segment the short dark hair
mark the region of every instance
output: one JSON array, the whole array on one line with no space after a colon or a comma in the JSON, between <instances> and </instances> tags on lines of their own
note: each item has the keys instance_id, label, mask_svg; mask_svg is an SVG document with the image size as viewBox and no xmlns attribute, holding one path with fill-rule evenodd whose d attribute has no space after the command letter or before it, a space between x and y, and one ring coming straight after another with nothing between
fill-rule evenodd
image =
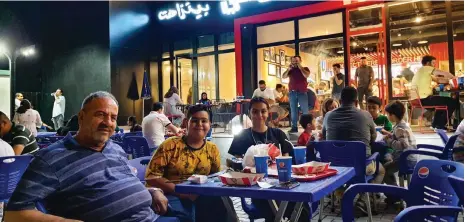
<instances>
[{"instance_id":1,"label":"short dark hair","mask_svg":"<svg viewBox=\"0 0 465 222\"><path fill-rule=\"evenodd\" d=\"M93 100L99 98L107 98L111 99L115 102L117 106L119 106L118 102L114 96L110 93L105 91L98 91L90 94L84 99L82 105L81 104L81 109L84 109L85 105L86 105L92 101Z\"/></svg>"},{"instance_id":2,"label":"short dark hair","mask_svg":"<svg viewBox=\"0 0 465 222\"><path fill-rule=\"evenodd\" d=\"M366 59L366 57L364 56L362 57L360 58L362 59Z\"/></svg>"},{"instance_id":3,"label":"short dark hair","mask_svg":"<svg viewBox=\"0 0 465 222\"><path fill-rule=\"evenodd\" d=\"M137 122L136 117L134 116L129 116L128 119L128 121L134 124L138 123Z\"/></svg>"},{"instance_id":4,"label":"short dark hair","mask_svg":"<svg viewBox=\"0 0 465 222\"><path fill-rule=\"evenodd\" d=\"M432 60L436 60L436 59L435 57L430 55L427 55L423 57L421 63L423 64L421 65L426 65L428 63L434 61Z\"/></svg>"},{"instance_id":5,"label":"short dark hair","mask_svg":"<svg viewBox=\"0 0 465 222\"><path fill-rule=\"evenodd\" d=\"M260 80L259 83L259 85L262 85L267 83L263 80Z\"/></svg>"},{"instance_id":6,"label":"short dark hair","mask_svg":"<svg viewBox=\"0 0 465 222\"><path fill-rule=\"evenodd\" d=\"M10 121L10 120L6 114L4 112L0 111L0 122L5 121Z\"/></svg>"},{"instance_id":7,"label":"short dark hair","mask_svg":"<svg viewBox=\"0 0 465 222\"><path fill-rule=\"evenodd\" d=\"M339 64L333 64L333 67L335 67L340 69L341 67L341 65Z\"/></svg>"},{"instance_id":8,"label":"short dark hair","mask_svg":"<svg viewBox=\"0 0 465 222\"><path fill-rule=\"evenodd\" d=\"M380 98L376 96L370 96L372 97L368 97L367 101L367 105L369 103L378 105L379 106L383 105L382 104L382 102Z\"/></svg>"},{"instance_id":9,"label":"short dark hair","mask_svg":"<svg viewBox=\"0 0 465 222\"><path fill-rule=\"evenodd\" d=\"M152 105L152 110L154 111L158 111L162 109L163 109L163 103L159 102L157 102Z\"/></svg>"},{"instance_id":10,"label":"short dark hair","mask_svg":"<svg viewBox=\"0 0 465 222\"><path fill-rule=\"evenodd\" d=\"M343 104L347 104L354 103L356 100L357 102L357 89L356 89L353 87L346 87L342 89L341 96L341 103Z\"/></svg>"},{"instance_id":11,"label":"short dark hair","mask_svg":"<svg viewBox=\"0 0 465 222\"><path fill-rule=\"evenodd\" d=\"M61 93L64 94L64 92L62 88L58 88L58 91L59 89Z\"/></svg>"},{"instance_id":12,"label":"short dark hair","mask_svg":"<svg viewBox=\"0 0 465 222\"><path fill-rule=\"evenodd\" d=\"M405 106L399 101L394 101L390 103L385 107L385 110L386 112L395 116L400 120L402 120L405 114L406 110L405 111Z\"/></svg>"},{"instance_id":13,"label":"short dark hair","mask_svg":"<svg viewBox=\"0 0 465 222\"><path fill-rule=\"evenodd\" d=\"M301 115L299 122L301 126L305 129L309 123L310 124L311 124L314 118L312 114L305 114Z\"/></svg>"},{"instance_id":14,"label":"short dark hair","mask_svg":"<svg viewBox=\"0 0 465 222\"><path fill-rule=\"evenodd\" d=\"M299 58L301 61L301 56L300 55L296 55L292 58Z\"/></svg>"},{"instance_id":15,"label":"short dark hair","mask_svg":"<svg viewBox=\"0 0 465 222\"><path fill-rule=\"evenodd\" d=\"M209 115L209 111L208 107L202 104L200 104L196 105L190 106L187 112L187 119L190 119L195 113L203 111L207 112ZM208 114L209 118L210 120L210 117Z\"/></svg>"},{"instance_id":16,"label":"short dark hair","mask_svg":"<svg viewBox=\"0 0 465 222\"><path fill-rule=\"evenodd\" d=\"M276 89L279 89L283 87L283 85L281 84L276 84Z\"/></svg>"},{"instance_id":17,"label":"short dark hair","mask_svg":"<svg viewBox=\"0 0 465 222\"><path fill-rule=\"evenodd\" d=\"M262 97L254 97L250 100L249 105L249 111L251 110L253 105L257 103L262 103L266 105L267 109L271 108L270 107L269 103Z\"/></svg>"},{"instance_id":18,"label":"short dark hair","mask_svg":"<svg viewBox=\"0 0 465 222\"><path fill-rule=\"evenodd\" d=\"M29 100L25 99L23 99L20 103L20 105L16 111L18 113L22 114L26 112L27 110L32 108L32 106Z\"/></svg>"}]
</instances>

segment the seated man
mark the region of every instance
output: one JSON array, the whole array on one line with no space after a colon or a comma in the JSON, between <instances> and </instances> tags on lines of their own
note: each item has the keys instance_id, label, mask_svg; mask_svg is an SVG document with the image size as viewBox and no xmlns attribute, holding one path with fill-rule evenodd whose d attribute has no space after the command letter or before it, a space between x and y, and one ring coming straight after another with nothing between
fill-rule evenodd
<instances>
[{"instance_id":1,"label":"seated man","mask_svg":"<svg viewBox=\"0 0 465 222\"><path fill-rule=\"evenodd\" d=\"M418 90L418 95L420 99L423 106L447 106L449 120L456 109L456 101L449 97L437 96L433 96L433 91L431 87L432 81L439 83L449 83L447 82L455 76L447 72L439 70L434 68L435 66L436 58L432 56L428 55L422 58L422 66L413 77L412 82L412 88ZM447 123L447 119L445 111L436 111L435 114L432 125L433 128L445 129Z\"/></svg>"},{"instance_id":2,"label":"seated man","mask_svg":"<svg viewBox=\"0 0 465 222\"><path fill-rule=\"evenodd\" d=\"M19 155L30 154L34 153L39 150L39 147L34 136L25 126L13 123L4 113L0 111L0 139L2 139L6 142L10 144L13 148L15 155Z\"/></svg>"},{"instance_id":3,"label":"seated man","mask_svg":"<svg viewBox=\"0 0 465 222\"><path fill-rule=\"evenodd\" d=\"M285 88L284 87L282 84L276 84L276 87L274 91L274 95L276 104L272 105L270 111L278 113L278 117L273 121L272 122L275 126L279 126L279 123L280 121L288 116L289 112L288 110L278 105L281 103L288 103L288 100L286 100L286 96L284 96L283 92Z\"/></svg>"},{"instance_id":4,"label":"seated man","mask_svg":"<svg viewBox=\"0 0 465 222\"><path fill-rule=\"evenodd\" d=\"M153 104L152 112L150 114L143 118L142 127L143 135L146 139L150 148L154 148L159 146L165 139L165 128L172 132L172 133L177 134L180 132L180 129L173 125L164 113L163 107L163 103L158 102Z\"/></svg>"},{"instance_id":5,"label":"seated man","mask_svg":"<svg viewBox=\"0 0 465 222\"><path fill-rule=\"evenodd\" d=\"M370 114L366 111L358 109L357 90L352 87L346 87L341 91L340 107L330 112L326 113L322 130L323 136L326 140L358 141L363 142L366 146L366 155L368 158L371 154L370 144L375 141L377 136L373 120ZM385 172L381 164L378 164L379 173L372 182L378 184L383 182ZM366 167L366 174L371 175L375 173L376 167L375 162L373 162ZM360 200L357 204L364 204ZM363 210L364 206L359 208Z\"/></svg>"},{"instance_id":6,"label":"seated man","mask_svg":"<svg viewBox=\"0 0 465 222\"><path fill-rule=\"evenodd\" d=\"M118 103L111 93L99 91L91 94L84 99L78 116L79 120L79 131L74 137L69 135L59 142L37 152L34 159L22 177L6 208L5 221L145 221L150 222L163 220L159 215L167 212L167 199L159 189L151 188L147 189L132 172L129 166L123 149L108 139L114 133L118 111ZM42 202L49 213L45 214L35 209L36 202Z\"/></svg>"},{"instance_id":7,"label":"seated man","mask_svg":"<svg viewBox=\"0 0 465 222\"><path fill-rule=\"evenodd\" d=\"M265 99L271 107L270 112L273 112L278 113L278 117L273 121L270 123L277 127L279 126L279 121L284 118L288 115L288 112L283 108L279 106L279 101L278 99L278 104L275 95L276 95L275 91L270 88L266 88L266 83L264 80L260 80L259 83L259 88L256 89L253 94L252 98L255 97L261 97ZM280 98L284 97L282 96L282 94ZM279 89L282 90L282 87ZM279 94L278 92L278 96L280 96Z\"/></svg>"}]
</instances>

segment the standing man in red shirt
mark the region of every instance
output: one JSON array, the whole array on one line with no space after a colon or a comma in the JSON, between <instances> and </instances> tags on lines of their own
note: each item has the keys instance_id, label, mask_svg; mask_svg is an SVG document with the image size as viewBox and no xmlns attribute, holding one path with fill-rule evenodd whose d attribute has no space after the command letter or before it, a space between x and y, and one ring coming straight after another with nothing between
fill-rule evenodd
<instances>
[{"instance_id":1,"label":"standing man in red shirt","mask_svg":"<svg viewBox=\"0 0 465 222\"><path fill-rule=\"evenodd\" d=\"M300 109L303 114L307 114L309 110L308 109L307 83L307 79L310 75L310 71L308 67L303 67L301 64L301 57L297 55L292 58L291 63L288 69L283 73L283 78L289 78L289 100L291 111L291 129L288 133L294 133L298 132L297 128L298 114L298 105L300 105Z\"/></svg>"}]
</instances>

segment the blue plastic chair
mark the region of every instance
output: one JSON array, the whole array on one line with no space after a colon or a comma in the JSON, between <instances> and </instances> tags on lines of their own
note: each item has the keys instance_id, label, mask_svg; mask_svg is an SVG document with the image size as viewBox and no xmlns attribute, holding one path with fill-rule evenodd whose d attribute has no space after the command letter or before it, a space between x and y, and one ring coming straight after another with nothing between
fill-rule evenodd
<instances>
[{"instance_id":1,"label":"blue plastic chair","mask_svg":"<svg viewBox=\"0 0 465 222\"><path fill-rule=\"evenodd\" d=\"M20 156L12 156L0 157L0 202L8 202L8 201L25 171L29 165L33 157L32 155L24 155Z\"/></svg>"},{"instance_id":2,"label":"blue plastic chair","mask_svg":"<svg viewBox=\"0 0 465 222\"><path fill-rule=\"evenodd\" d=\"M458 136L456 135L450 137L445 146L446 147L442 147L428 144L417 144L417 149L404 151L401 155L399 159L399 170L398 174L400 182L400 186L404 186L405 180L406 178L407 182L407 186L409 184L411 179L411 175L413 172L413 167L408 164L407 156L414 154L417 154L436 157L443 160L452 160L452 156L454 144ZM432 149L432 150L441 151L442 153L425 150L417 150L421 148Z\"/></svg>"},{"instance_id":3,"label":"blue plastic chair","mask_svg":"<svg viewBox=\"0 0 465 222\"><path fill-rule=\"evenodd\" d=\"M124 133L122 136L123 140L125 137L135 136L138 136L142 137L143 136L143 132L142 131L138 131L136 132L132 132Z\"/></svg>"},{"instance_id":4,"label":"blue plastic chair","mask_svg":"<svg viewBox=\"0 0 465 222\"><path fill-rule=\"evenodd\" d=\"M462 206L463 206L464 202L464 179L459 177L453 176L449 176L448 180L455 192L459 198L459 205Z\"/></svg>"},{"instance_id":5,"label":"blue plastic chair","mask_svg":"<svg viewBox=\"0 0 465 222\"><path fill-rule=\"evenodd\" d=\"M320 142L316 142L314 143L316 151L320 152L320 157L322 162L330 162L332 166L354 167L356 174L348 184L367 183L375 178L378 172L378 157L379 153L374 153L368 159L366 156L366 146L364 143L356 141L322 141ZM374 175L366 175L366 167L373 162L374 160L376 164L376 169ZM367 192L367 198L366 202L368 215L371 219L372 215L369 197ZM320 210L324 209L323 208L323 201L320 201ZM321 221L321 212L320 215L319 221ZM334 203L334 199L330 202ZM334 206L331 207L334 209Z\"/></svg>"},{"instance_id":6,"label":"blue plastic chair","mask_svg":"<svg viewBox=\"0 0 465 222\"><path fill-rule=\"evenodd\" d=\"M128 162L129 165L137 169L137 176L141 182L144 182L145 180L145 174L147 166L151 159L150 155L146 157L142 157L130 160Z\"/></svg>"},{"instance_id":7,"label":"blue plastic chair","mask_svg":"<svg viewBox=\"0 0 465 222\"><path fill-rule=\"evenodd\" d=\"M38 211L43 212L41 213L47 214L47 211L44 204L43 203L39 201L40 202L36 202L35 205Z\"/></svg>"},{"instance_id":8,"label":"blue plastic chair","mask_svg":"<svg viewBox=\"0 0 465 222\"><path fill-rule=\"evenodd\" d=\"M463 164L451 161L443 160L421 160L415 167L411 182L408 188L389 185L371 184L355 184L345 191L342 201L342 211L343 221L354 221L353 208L353 201L358 193L371 192L381 192L401 198L406 202L407 207L427 205L444 205L453 207L458 206L459 199L448 181L448 177L451 175L463 177L464 171ZM429 215L422 215L432 221L437 221L429 217ZM425 221L417 217L412 221ZM452 218L442 218L450 221Z\"/></svg>"},{"instance_id":9,"label":"blue plastic chair","mask_svg":"<svg viewBox=\"0 0 465 222\"><path fill-rule=\"evenodd\" d=\"M402 222L411 221L413 222L420 221L420 218L427 218L425 217L433 218L430 216L436 216L453 218L457 218L459 213L463 210L461 207L447 206L435 206L429 205L431 206L417 206L409 207L400 212L394 219L394 222ZM453 222L457 220L452 219ZM438 219L433 221L439 221Z\"/></svg>"},{"instance_id":10,"label":"blue plastic chair","mask_svg":"<svg viewBox=\"0 0 465 222\"><path fill-rule=\"evenodd\" d=\"M446 131L441 129L437 129L435 130L437 134L438 134L442 141L443 141L444 145L447 144L447 143L449 139L450 138L446 135Z\"/></svg>"},{"instance_id":11,"label":"blue plastic chair","mask_svg":"<svg viewBox=\"0 0 465 222\"><path fill-rule=\"evenodd\" d=\"M135 159L140 157L144 157L152 155L148 144L145 138L144 137L134 136L123 137L123 146L127 147L127 149L130 149L132 154L132 158Z\"/></svg>"},{"instance_id":12,"label":"blue plastic chair","mask_svg":"<svg viewBox=\"0 0 465 222\"><path fill-rule=\"evenodd\" d=\"M213 128L210 128L210 129L207 134L206 136L206 140L209 141L213 140L212 139L212 132Z\"/></svg>"}]
</instances>

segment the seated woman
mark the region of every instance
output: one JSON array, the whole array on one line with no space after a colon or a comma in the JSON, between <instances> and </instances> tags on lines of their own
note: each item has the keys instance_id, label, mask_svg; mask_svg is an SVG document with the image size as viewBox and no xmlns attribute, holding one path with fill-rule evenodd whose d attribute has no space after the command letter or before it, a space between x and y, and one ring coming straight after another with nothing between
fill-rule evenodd
<instances>
[{"instance_id":1,"label":"seated woman","mask_svg":"<svg viewBox=\"0 0 465 222\"><path fill-rule=\"evenodd\" d=\"M137 132L142 131L142 127L138 124L137 123L136 117L134 116L130 116L127 121L128 126L130 126L130 132Z\"/></svg>"},{"instance_id":2,"label":"seated woman","mask_svg":"<svg viewBox=\"0 0 465 222\"><path fill-rule=\"evenodd\" d=\"M235 136L228 153L235 156L235 157L242 158L250 146L260 144L269 144L271 143L278 147L281 147L282 155L285 156L293 155L293 145L289 142L285 133L277 128L271 128L267 127L266 122L268 118L270 106L264 98L260 97L255 97L250 100L249 113L252 123L252 127L247 129L242 130L239 134ZM274 215L267 200L257 199L252 199L252 203L259 209L260 213L264 216L266 221L274 221ZM304 221L308 221L308 208L304 208L300 217ZM292 206L288 206L286 212L286 217L290 218L293 208L293 203L288 203Z\"/></svg>"},{"instance_id":3,"label":"seated woman","mask_svg":"<svg viewBox=\"0 0 465 222\"><path fill-rule=\"evenodd\" d=\"M211 100L209 100L206 92L202 92L201 97L201 99L197 102L204 105L211 105L212 101L211 103Z\"/></svg>"},{"instance_id":4,"label":"seated woman","mask_svg":"<svg viewBox=\"0 0 465 222\"><path fill-rule=\"evenodd\" d=\"M334 99L332 98L328 98L324 100L322 105L321 108L321 113L322 115L316 118L316 125L318 130L322 130L323 126L323 121L326 114L327 113L339 107L339 103Z\"/></svg>"},{"instance_id":5,"label":"seated woman","mask_svg":"<svg viewBox=\"0 0 465 222\"><path fill-rule=\"evenodd\" d=\"M207 175L219 172L220 168L220 154L216 145L204 139L210 129L211 124L206 106L202 105L191 106L188 112L188 117L189 121L186 135L182 137L172 137L164 141L155 152L147 168L145 177L148 185L162 189L167 197L171 208L166 216L174 216L184 222L193 221L224 221L224 215L226 215L226 210L220 197L199 196L191 194L183 194L175 193L175 184L182 182L194 174Z\"/></svg>"},{"instance_id":6,"label":"seated woman","mask_svg":"<svg viewBox=\"0 0 465 222\"><path fill-rule=\"evenodd\" d=\"M185 116L183 112L175 107L179 104L184 104L179 95L179 90L174 86L172 86L164 96L163 102L165 107L164 108L165 114L168 116L173 116L172 123L177 126L181 125L181 121L183 120ZM189 101L189 98L188 99L188 104L191 104L191 101ZM191 95L189 96L188 94L188 98L189 97L192 97ZM191 88L189 92L190 94L191 92Z\"/></svg>"}]
</instances>

